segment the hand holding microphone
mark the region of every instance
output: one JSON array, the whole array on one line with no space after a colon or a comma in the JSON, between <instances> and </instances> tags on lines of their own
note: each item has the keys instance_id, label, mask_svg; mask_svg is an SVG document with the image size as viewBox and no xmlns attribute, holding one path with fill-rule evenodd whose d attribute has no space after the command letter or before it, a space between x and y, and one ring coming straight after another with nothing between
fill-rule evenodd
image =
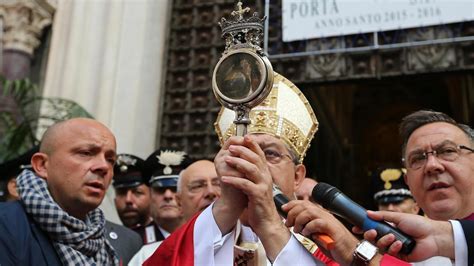
<instances>
[{"instance_id":1,"label":"hand holding microphone","mask_svg":"<svg viewBox=\"0 0 474 266\"><path fill-rule=\"evenodd\" d=\"M402 242L402 248L400 252L404 254L409 254L414 248L416 243L413 239L389 224L384 222L375 221L367 216L367 210L362 207L350 199L336 188L326 183L319 183L313 188L312 196L315 201L331 212L345 219L351 223L360 227L365 231L372 229L377 230L377 239L385 235L390 233L394 235L396 239Z\"/></svg>"},{"instance_id":2,"label":"hand holding microphone","mask_svg":"<svg viewBox=\"0 0 474 266\"><path fill-rule=\"evenodd\" d=\"M282 208L282 206L290 201L280 190L276 185L273 185L273 198L277 209L279 213L282 217L287 218L287 214ZM335 244L334 240L329 236L325 234L314 234L314 236L318 239L320 244L322 244L325 249L330 250L334 248L334 244Z\"/></svg>"}]
</instances>

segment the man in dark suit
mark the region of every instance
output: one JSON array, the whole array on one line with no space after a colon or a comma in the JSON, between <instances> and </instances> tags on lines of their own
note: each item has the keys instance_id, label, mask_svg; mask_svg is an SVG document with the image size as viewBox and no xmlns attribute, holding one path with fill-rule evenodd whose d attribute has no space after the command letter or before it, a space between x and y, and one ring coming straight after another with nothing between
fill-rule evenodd
<instances>
[{"instance_id":1,"label":"man in dark suit","mask_svg":"<svg viewBox=\"0 0 474 266\"><path fill-rule=\"evenodd\" d=\"M461 236L461 225L465 224L465 232L472 233L467 226L469 220L474 220L474 194L472 188L474 184L474 131L468 126L459 123L444 113L430 110L420 110L408 115L402 119L400 126L400 133L403 140L402 149L403 162L407 170L405 180L418 204L430 220L447 221L460 220L460 226L458 222L451 222L455 239L464 241L454 241L459 245L472 238L468 236L465 238ZM456 264L462 265L467 263L467 258L456 258ZM377 245L381 248L385 248L384 241L378 240ZM416 233L427 228L421 226ZM453 256L443 256L453 260ZM473 264L471 257L469 265ZM423 251L424 256L428 253ZM444 250L452 250L448 248Z\"/></svg>"},{"instance_id":2,"label":"man in dark suit","mask_svg":"<svg viewBox=\"0 0 474 266\"><path fill-rule=\"evenodd\" d=\"M17 191L16 190L16 178L23 170L27 169L31 170L31 158L35 153L39 151L39 146L35 146L24 154L14 159L8 161L0 165L0 172L2 176L0 178L0 201L15 201L20 199ZM125 266L139 249L142 245L142 241L140 235L129 229L121 225L116 224L106 220L105 229L105 235L107 239L116 251L120 261Z\"/></svg>"},{"instance_id":3,"label":"man in dark suit","mask_svg":"<svg viewBox=\"0 0 474 266\"><path fill-rule=\"evenodd\" d=\"M470 220L463 220L459 221L463 229L464 235L465 236L468 249L468 265L474 265L474 221Z\"/></svg>"},{"instance_id":4,"label":"man in dark suit","mask_svg":"<svg viewBox=\"0 0 474 266\"><path fill-rule=\"evenodd\" d=\"M109 221L106 221L105 230L105 235L110 244L111 244L117 253L120 259L121 265L127 265L131 259L138 251L141 247L143 243L141 238L139 234L128 228L124 226L113 223Z\"/></svg>"},{"instance_id":5,"label":"man in dark suit","mask_svg":"<svg viewBox=\"0 0 474 266\"><path fill-rule=\"evenodd\" d=\"M119 265L119 259L114 249L106 239L104 232L105 218L99 206L111 181L116 157L116 143L114 135L106 126L94 120L82 118L76 118L54 124L44 133L39 152L34 154L31 159L31 164L34 171L24 170L17 178L17 189L19 193L19 201L0 203L0 265Z\"/></svg>"},{"instance_id":6,"label":"man in dark suit","mask_svg":"<svg viewBox=\"0 0 474 266\"><path fill-rule=\"evenodd\" d=\"M473 265L472 255L468 258L468 250L473 254L472 231L472 220L474 220L474 194L472 188L474 184L474 131L468 126L460 124L444 113L427 110L421 110L404 117L400 126L400 132L403 140L402 151L403 161L407 171L404 178L418 204L429 218L438 221L438 225L429 227L425 225L426 221L418 222L414 229L405 231L417 240L416 248L406 259L413 261L418 261L429 258L425 263L436 265L449 265L454 258L457 265ZM394 240L393 236L384 236L376 242L378 247L382 250L388 250L390 254L398 253L402 245L390 246ZM438 229L443 229L444 236L448 235L441 244L448 245L441 250L429 250L437 245L425 247L427 239L433 243L433 236ZM386 213L381 219L397 224L399 228L403 229L409 223L400 221L401 213ZM318 211L311 212L299 206L299 210L302 215L309 216L309 212L314 214L310 220L318 220ZM376 234L375 230L370 230L364 234L366 239L374 241ZM288 226L294 225L291 221L297 220L298 215L294 213L288 215ZM337 232L342 234L345 230L322 230L320 225L320 232ZM334 239L352 239L347 235L343 237L329 234ZM306 220L303 226L306 233L315 232L306 228ZM287 208L294 207L296 203L290 203ZM454 253L454 243L456 243L456 253ZM414 216L414 218L425 219L427 218ZM336 225L337 221L327 224ZM317 208L308 205L308 209ZM346 258L352 258L350 252ZM461 255L462 251L466 255Z\"/></svg>"}]
</instances>

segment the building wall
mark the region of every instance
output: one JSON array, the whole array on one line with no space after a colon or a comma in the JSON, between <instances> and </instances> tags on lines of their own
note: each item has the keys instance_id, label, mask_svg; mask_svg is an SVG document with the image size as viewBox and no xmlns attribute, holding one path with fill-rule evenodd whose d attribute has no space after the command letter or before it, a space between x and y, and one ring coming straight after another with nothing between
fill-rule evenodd
<instances>
[{"instance_id":1,"label":"building wall","mask_svg":"<svg viewBox=\"0 0 474 266\"><path fill-rule=\"evenodd\" d=\"M52 37L43 96L66 98L77 102L92 114L95 118L108 126L117 137L118 153L130 153L145 158L155 149L158 126L158 117L163 73L168 20L169 1L139 0L128 0L124 1L59 1L52 26ZM114 193L111 187L101 207L110 221L119 222L113 203Z\"/></svg>"}]
</instances>

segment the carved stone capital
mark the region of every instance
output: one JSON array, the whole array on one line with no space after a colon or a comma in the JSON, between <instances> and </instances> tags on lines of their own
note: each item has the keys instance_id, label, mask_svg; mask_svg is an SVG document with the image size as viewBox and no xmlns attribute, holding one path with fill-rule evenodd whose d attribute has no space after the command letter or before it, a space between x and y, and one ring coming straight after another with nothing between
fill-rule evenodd
<instances>
[{"instance_id":1,"label":"carved stone capital","mask_svg":"<svg viewBox=\"0 0 474 266\"><path fill-rule=\"evenodd\" d=\"M56 8L56 0L3 0L0 4L0 18L3 22L3 34L2 38L3 50L8 49L24 52L32 57L34 51L40 44L40 39L43 29L51 24L53 19L53 15Z\"/></svg>"}]
</instances>

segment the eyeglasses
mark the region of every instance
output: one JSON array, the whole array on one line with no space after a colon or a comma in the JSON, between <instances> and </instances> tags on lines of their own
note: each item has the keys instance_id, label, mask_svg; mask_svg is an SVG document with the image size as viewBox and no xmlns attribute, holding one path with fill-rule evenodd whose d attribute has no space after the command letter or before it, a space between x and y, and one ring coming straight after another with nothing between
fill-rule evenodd
<instances>
[{"instance_id":1,"label":"eyeglasses","mask_svg":"<svg viewBox=\"0 0 474 266\"><path fill-rule=\"evenodd\" d=\"M152 190L157 193L160 194L165 194L166 191L169 190L173 193L176 193L177 192L177 188L175 187L152 187Z\"/></svg>"},{"instance_id":2,"label":"eyeglasses","mask_svg":"<svg viewBox=\"0 0 474 266\"><path fill-rule=\"evenodd\" d=\"M411 169L415 170L419 169L425 165L428 159L428 155L431 154L439 160L452 162L458 159L462 154L462 149L467 150L472 153L474 150L466 146L462 145L447 144L439 147L434 150L430 151L422 152L417 152L409 155L406 161L403 157L402 161L406 164L407 168L411 168Z\"/></svg>"},{"instance_id":3,"label":"eyeglasses","mask_svg":"<svg viewBox=\"0 0 474 266\"><path fill-rule=\"evenodd\" d=\"M208 186L208 182L203 180L204 181L199 181L193 182L188 185L188 190L192 193L200 193L204 191ZM221 189L220 188L220 182L219 178L216 178L211 181L211 185L215 188Z\"/></svg>"},{"instance_id":4,"label":"eyeglasses","mask_svg":"<svg viewBox=\"0 0 474 266\"><path fill-rule=\"evenodd\" d=\"M277 151L273 149L267 148L263 150L265 157L267 161L268 162L272 164L276 164L280 163L283 159L284 157L288 157L292 162L293 160L293 158L288 154L284 154Z\"/></svg>"}]
</instances>

